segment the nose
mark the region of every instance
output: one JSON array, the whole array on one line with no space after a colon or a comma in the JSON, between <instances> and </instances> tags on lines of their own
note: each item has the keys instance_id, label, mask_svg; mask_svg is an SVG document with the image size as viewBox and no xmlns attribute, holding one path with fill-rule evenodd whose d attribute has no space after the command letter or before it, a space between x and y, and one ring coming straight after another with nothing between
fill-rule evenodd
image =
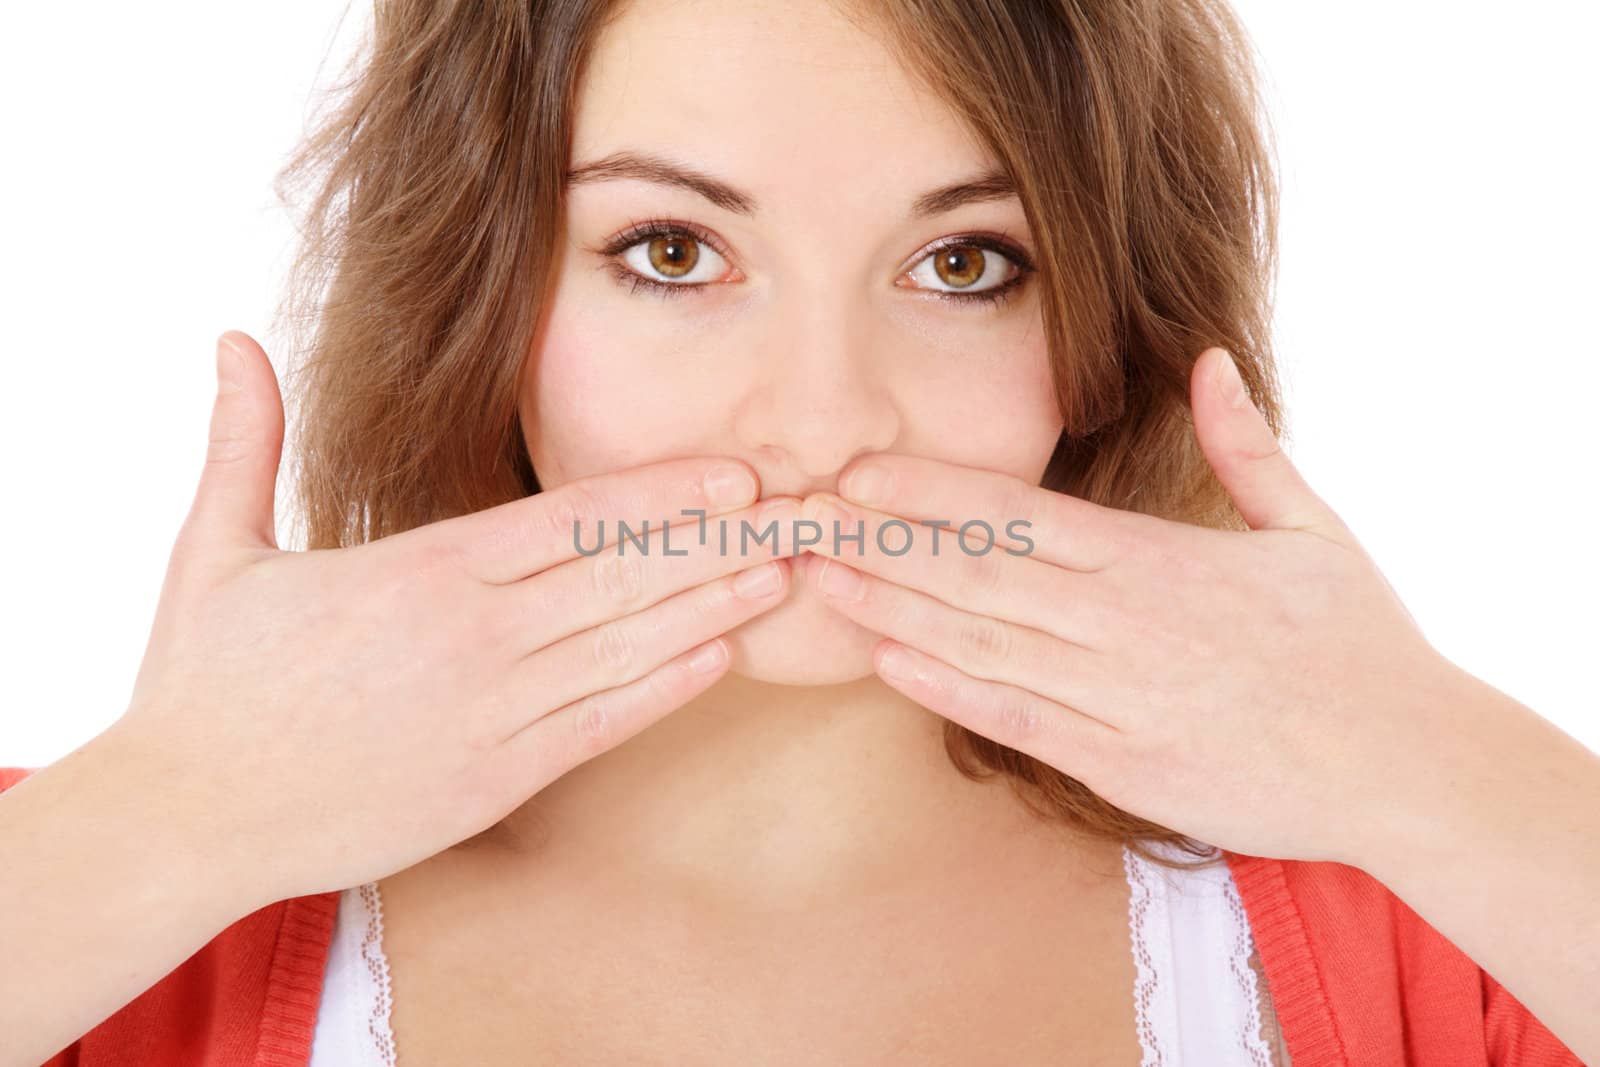
<instances>
[{"instance_id":1,"label":"nose","mask_svg":"<svg viewBox=\"0 0 1600 1067\"><path fill-rule=\"evenodd\" d=\"M803 495L816 489L836 489L837 474L858 454L889 449L901 433L901 418L887 359L876 357L865 308L858 309L859 318L835 303L822 302L775 319L755 358L758 369L738 403L733 426L742 445L760 457L764 493Z\"/></svg>"}]
</instances>

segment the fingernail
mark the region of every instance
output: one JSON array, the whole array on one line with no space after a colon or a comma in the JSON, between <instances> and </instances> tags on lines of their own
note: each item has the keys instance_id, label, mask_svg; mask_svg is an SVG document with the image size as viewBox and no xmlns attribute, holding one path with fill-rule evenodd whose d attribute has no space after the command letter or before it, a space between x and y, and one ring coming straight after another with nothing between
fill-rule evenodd
<instances>
[{"instance_id":1,"label":"fingernail","mask_svg":"<svg viewBox=\"0 0 1600 1067\"><path fill-rule=\"evenodd\" d=\"M891 646L881 654L879 664L879 672L888 679L905 683L915 681L917 677L916 670L902 650L897 646Z\"/></svg>"},{"instance_id":2,"label":"fingernail","mask_svg":"<svg viewBox=\"0 0 1600 1067\"><path fill-rule=\"evenodd\" d=\"M705 475L704 486L708 500L718 507L735 507L750 503L755 499L757 487L754 479L745 467L731 465L722 465L714 468Z\"/></svg>"},{"instance_id":3,"label":"fingernail","mask_svg":"<svg viewBox=\"0 0 1600 1067\"><path fill-rule=\"evenodd\" d=\"M726 657L726 647L720 638L694 652L688 661L689 668L698 673L708 673L719 667Z\"/></svg>"},{"instance_id":4,"label":"fingernail","mask_svg":"<svg viewBox=\"0 0 1600 1067\"><path fill-rule=\"evenodd\" d=\"M864 583L859 573L835 560L827 559L818 580L819 589L826 596L845 601L857 601L861 599L864 589Z\"/></svg>"},{"instance_id":5,"label":"fingernail","mask_svg":"<svg viewBox=\"0 0 1600 1067\"><path fill-rule=\"evenodd\" d=\"M779 497L772 500L763 507L756 522L756 535L764 535L767 530L775 525L773 544L773 553L785 556L794 554L793 545L794 541L793 524L800 514L798 499L793 497Z\"/></svg>"},{"instance_id":6,"label":"fingernail","mask_svg":"<svg viewBox=\"0 0 1600 1067\"><path fill-rule=\"evenodd\" d=\"M734 589L737 595L746 599L758 599L769 595L778 589L781 583L777 562L769 562L741 573L734 581Z\"/></svg>"},{"instance_id":7,"label":"fingernail","mask_svg":"<svg viewBox=\"0 0 1600 1067\"><path fill-rule=\"evenodd\" d=\"M873 506L886 498L889 492L891 479L889 474L881 465L868 463L854 469L846 478L840 488L842 496L865 506Z\"/></svg>"},{"instance_id":8,"label":"fingernail","mask_svg":"<svg viewBox=\"0 0 1600 1067\"><path fill-rule=\"evenodd\" d=\"M757 523L763 528L771 522L798 517L799 513L799 500L794 497L781 497L773 499L766 504L761 511Z\"/></svg>"},{"instance_id":9,"label":"fingernail","mask_svg":"<svg viewBox=\"0 0 1600 1067\"><path fill-rule=\"evenodd\" d=\"M822 544L831 546L850 542L862 520L853 521L840 507L825 497L819 497L807 503L805 510L811 511L812 518L821 528Z\"/></svg>"},{"instance_id":10,"label":"fingernail","mask_svg":"<svg viewBox=\"0 0 1600 1067\"><path fill-rule=\"evenodd\" d=\"M1235 363L1229 353L1225 352L1220 361L1215 380L1215 384L1220 396L1233 408L1241 408L1249 401Z\"/></svg>"},{"instance_id":11,"label":"fingernail","mask_svg":"<svg viewBox=\"0 0 1600 1067\"><path fill-rule=\"evenodd\" d=\"M225 334L218 337L216 347L216 368L218 393L233 393L241 390L242 354L234 343Z\"/></svg>"}]
</instances>

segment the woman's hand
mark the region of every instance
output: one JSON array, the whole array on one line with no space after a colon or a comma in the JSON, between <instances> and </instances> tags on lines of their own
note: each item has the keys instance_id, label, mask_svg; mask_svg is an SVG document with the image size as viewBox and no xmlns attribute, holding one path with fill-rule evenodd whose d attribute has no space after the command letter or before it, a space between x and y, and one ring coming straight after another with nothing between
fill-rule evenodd
<instances>
[{"instance_id":1,"label":"woman's hand","mask_svg":"<svg viewBox=\"0 0 1600 1067\"><path fill-rule=\"evenodd\" d=\"M391 874L484 830L573 766L609 749L706 689L727 670L727 647L717 636L783 601L789 562L772 554L720 553L681 509L699 509L726 522L790 527L799 501L781 497L752 508L760 487L747 465L726 459L680 459L579 480L517 501L348 548L282 553L275 544L273 494L284 428L280 393L267 355L246 334L230 332L240 356L231 374L222 361L208 456L194 503L177 539L129 709L103 736L137 782L161 789L174 819L203 838L259 906L282 897L339 889ZM617 550L619 518L637 531L651 519L648 553L633 543ZM575 522L587 553L603 519L606 549L591 556L576 550ZM664 519L674 519L669 555L662 553Z\"/></svg>"},{"instance_id":2,"label":"woman's hand","mask_svg":"<svg viewBox=\"0 0 1600 1067\"><path fill-rule=\"evenodd\" d=\"M1252 530L1218 530L1107 508L1000 474L887 453L858 459L840 480L842 497L809 496L801 515L822 525L804 572L838 611L887 639L874 652L885 682L933 711L1075 777L1121 808L1228 850L1283 858L1358 861L1370 841L1408 832L1427 791L1448 789L1451 766L1487 760L1485 724L1464 720L1485 702L1461 699L1475 681L1434 650L1355 536L1299 475L1242 389L1226 351L1211 348L1198 360L1190 382L1200 446ZM987 552L981 528L973 528L962 551L955 530L972 518L986 520L998 536ZM834 544L835 521L847 536L862 522L863 540Z\"/></svg>"}]
</instances>

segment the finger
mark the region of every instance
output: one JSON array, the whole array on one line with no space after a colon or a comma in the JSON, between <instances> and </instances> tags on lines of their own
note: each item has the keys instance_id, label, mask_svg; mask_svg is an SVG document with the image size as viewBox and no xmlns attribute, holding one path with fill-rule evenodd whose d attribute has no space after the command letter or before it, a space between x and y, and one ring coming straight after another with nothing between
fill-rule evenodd
<instances>
[{"instance_id":1,"label":"finger","mask_svg":"<svg viewBox=\"0 0 1600 1067\"><path fill-rule=\"evenodd\" d=\"M961 610L1017 622L1095 650L1118 616L1106 599L1109 589L1099 575L1054 565L1029 555L1016 555L997 543L991 546L969 539L964 549L959 534L933 529L848 503L830 494L816 493L804 499L801 522L813 521L800 532L816 543L805 546L812 554L842 559L853 568L930 595Z\"/></svg>"},{"instance_id":2,"label":"finger","mask_svg":"<svg viewBox=\"0 0 1600 1067\"><path fill-rule=\"evenodd\" d=\"M1316 533L1347 545L1355 540L1344 523L1298 472L1260 411L1252 403L1232 357L1224 348L1209 348L1201 354L1191 372L1191 402L1195 415L1195 431L1200 448L1251 529L1298 529Z\"/></svg>"},{"instance_id":3,"label":"finger","mask_svg":"<svg viewBox=\"0 0 1600 1067\"><path fill-rule=\"evenodd\" d=\"M271 363L259 344L242 331L227 330L218 338L216 349L216 388L206 458L190 513L182 529L182 541L223 548L277 548L274 520L275 481L282 457L284 417L281 393Z\"/></svg>"},{"instance_id":4,"label":"finger","mask_svg":"<svg viewBox=\"0 0 1600 1067\"><path fill-rule=\"evenodd\" d=\"M648 537L624 541L595 555L564 562L523 580L491 589L491 609L510 646L521 656L573 634L640 611L682 591L753 566L758 561L784 557L793 552L793 525L800 508L796 497L775 497L743 510L708 519L701 530L697 524L653 527Z\"/></svg>"},{"instance_id":5,"label":"finger","mask_svg":"<svg viewBox=\"0 0 1600 1067\"><path fill-rule=\"evenodd\" d=\"M886 682L912 700L974 732L1037 759L1091 786L1108 779L1126 735L1110 726L1067 706L1014 686L972 678L948 664L893 641L885 641L874 653L878 673Z\"/></svg>"},{"instance_id":6,"label":"finger","mask_svg":"<svg viewBox=\"0 0 1600 1067\"><path fill-rule=\"evenodd\" d=\"M1128 536L1128 513L1034 485L1009 474L894 453L876 453L853 460L840 477L839 497L874 510L914 520L944 520L954 532L970 522L975 535L988 536L977 523L988 523L1000 545L1022 549L1049 563L1082 571L1099 571L1120 556Z\"/></svg>"},{"instance_id":7,"label":"finger","mask_svg":"<svg viewBox=\"0 0 1600 1067\"><path fill-rule=\"evenodd\" d=\"M715 456L672 460L583 478L514 501L444 521L433 534L451 539L467 571L489 584L511 583L581 555L578 546L593 547L603 529L607 546L616 542L620 521L637 533L648 519L653 530L666 521L695 521L683 509L702 509L711 516L748 506L759 495L759 482L747 463Z\"/></svg>"},{"instance_id":8,"label":"finger","mask_svg":"<svg viewBox=\"0 0 1600 1067\"><path fill-rule=\"evenodd\" d=\"M829 605L860 625L941 660L973 678L1003 683L1025 689L1048 699L1079 708L1088 706L1092 685L1098 683L1104 666L1094 651L1026 626L955 608L918 591L859 572L841 561L808 554L797 579L810 582ZM1091 717L1115 727L1102 716L1107 712L1097 707Z\"/></svg>"},{"instance_id":9,"label":"finger","mask_svg":"<svg viewBox=\"0 0 1600 1067\"><path fill-rule=\"evenodd\" d=\"M613 748L708 689L726 672L729 654L725 641L720 637L679 656L638 679L616 689L589 695L536 719L498 745L488 763L495 795L526 798L575 766Z\"/></svg>"},{"instance_id":10,"label":"finger","mask_svg":"<svg viewBox=\"0 0 1600 1067\"><path fill-rule=\"evenodd\" d=\"M730 630L783 601L790 584L790 560L780 559L754 565L739 573L692 588L640 612L609 621L527 654L514 666L508 679L514 693L537 694L543 709L530 701L511 712L515 720L507 725L507 733L522 729L550 708L559 707L592 694L617 688L649 673L677 655Z\"/></svg>"}]
</instances>

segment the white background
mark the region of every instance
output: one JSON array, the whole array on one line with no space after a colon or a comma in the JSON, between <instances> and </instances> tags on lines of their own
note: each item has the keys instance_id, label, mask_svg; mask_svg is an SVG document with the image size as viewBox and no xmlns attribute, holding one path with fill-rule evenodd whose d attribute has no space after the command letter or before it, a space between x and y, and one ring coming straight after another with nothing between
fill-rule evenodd
<instances>
[{"instance_id":1,"label":"white background","mask_svg":"<svg viewBox=\"0 0 1600 1067\"><path fill-rule=\"evenodd\" d=\"M1295 462L1363 540L1433 643L1447 656L1600 751L1600 681L1596 681L1594 407L1600 384L1596 335L1595 70L1589 51L1600 25L1595 7L1543 0L1506 12L1491 4L1352 1L1331 8L1258 0L1237 3L1261 54L1275 117L1285 194L1278 330ZM283 366L265 331L293 235L269 185L370 6L324 3L287 0L272 4L21 4L8 14L9 57L0 68L0 111L5 117L3 285L5 516L0 531L8 573L0 698L0 765L41 766L87 741L122 714L142 655L169 551L201 471L214 386L213 339L228 327L250 331Z\"/></svg>"}]
</instances>

